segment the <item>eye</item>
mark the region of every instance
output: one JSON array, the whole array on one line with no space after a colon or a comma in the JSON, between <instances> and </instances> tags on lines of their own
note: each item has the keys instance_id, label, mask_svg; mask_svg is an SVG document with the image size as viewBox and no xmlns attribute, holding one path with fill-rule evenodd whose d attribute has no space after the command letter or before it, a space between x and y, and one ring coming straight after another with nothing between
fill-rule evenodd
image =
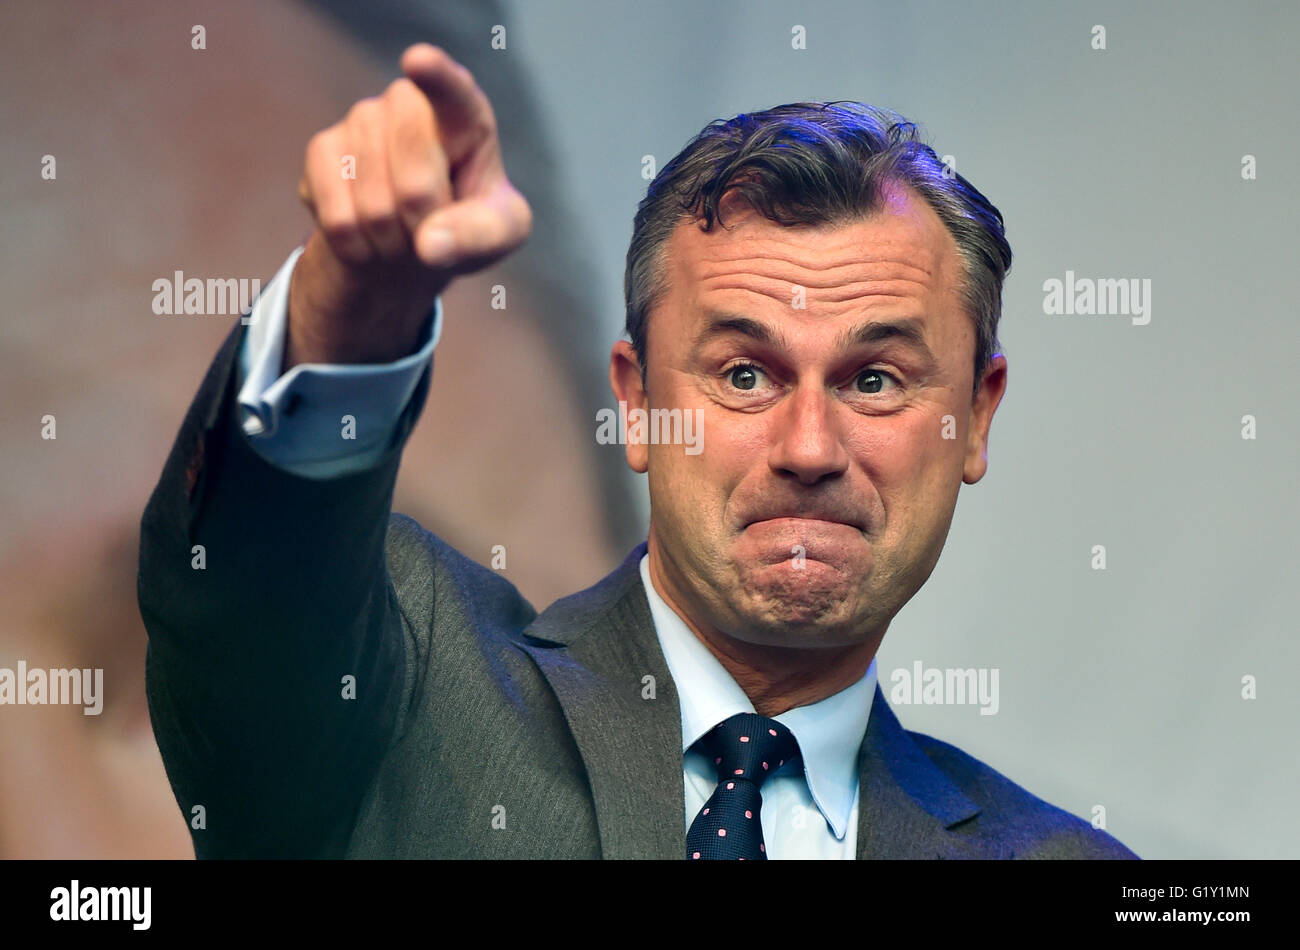
<instances>
[{"instance_id":1,"label":"eye","mask_svg":"<svg viewBox=\"0 0 1300 950\"><path fill-rule=\"evenodd\" d=\"M734 388L744 391L751 391L757 388L761 371L758 367L752 364L743 363L733 366L727 373L728 380Z\"/></svg>"},{"instance_id":2,"label":"eye","mask_svg":"<svg viewBox=\"0 0 1300 950\"><path fill-rule=\"evenodd\" d=\"M883 371L874 369L867 369L858 375L856 382L857 389L861 392L871 394L879 393L884 391L884 384L887 379L897 387L898 381L893 375Z\"/></svg>"}]
</instances>

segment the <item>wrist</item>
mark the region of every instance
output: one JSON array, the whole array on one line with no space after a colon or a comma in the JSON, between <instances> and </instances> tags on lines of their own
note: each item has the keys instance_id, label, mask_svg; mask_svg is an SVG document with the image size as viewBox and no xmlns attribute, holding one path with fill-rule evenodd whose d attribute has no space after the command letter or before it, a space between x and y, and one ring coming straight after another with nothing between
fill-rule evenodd
<instances>
[{"instance_id":1,"label":"wrist","mask_svg":"<svg viewBox=\"0 0 1300 950\"><path fill-rule=\"evenodd\" d=\"M392 362L419 351L432 304L448 281L422 268L350 267L338 260L318 233L314 233L291 275L286 332L281 373L301 363L347 364L351 363L380 364Z\"/></svg>"}]
</instances>

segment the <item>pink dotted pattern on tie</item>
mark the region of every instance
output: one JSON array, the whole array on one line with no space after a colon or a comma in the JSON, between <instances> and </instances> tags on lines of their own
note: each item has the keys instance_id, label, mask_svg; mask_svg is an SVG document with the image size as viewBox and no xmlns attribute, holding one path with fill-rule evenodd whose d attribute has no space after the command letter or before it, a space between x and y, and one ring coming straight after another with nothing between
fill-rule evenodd
<instances>
[{"instance_id":1,"label":"pink dotted pattern on tie","mask_svg":"<svg viewBox=\"0 0 1300 950\"><path fill-rule=\"evenodd\" d=\"M778 721L751 712L736 714L721 722L698 740L698 747L712 760L719 779L718 784L688 829L686 855L693 860L767 860L766 846L763 840L760 808L762 804L761 789L766 779L774 770L770 759L778 759L778 768L799 749L790 730Z\"/></svg>"}]
</instances>

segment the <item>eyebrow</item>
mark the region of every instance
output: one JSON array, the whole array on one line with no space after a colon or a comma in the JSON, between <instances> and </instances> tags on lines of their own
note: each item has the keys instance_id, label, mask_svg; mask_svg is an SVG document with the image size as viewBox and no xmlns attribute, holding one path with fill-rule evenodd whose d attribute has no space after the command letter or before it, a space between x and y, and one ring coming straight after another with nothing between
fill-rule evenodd
<instances>
[{"instance_id":1,"label":"eyebrow","mask_svg":"<svg viewBox=\"0 0 1300 950\"><path fill-rule=\"evenodd\" d=\"M695 345L699 346L711 338L735 332L747 336L762 344L783 349L790 349L788 339L779 331L774 331L767 325L751 318L729 314L718 314L713 316L703 330L696 336Z\"/></svg>"},{"instance_id":2,"label":"eyebrow","mask_svg":"<svg viewBox=\"0 0 1300 950\"><path fill-rule=\"evenodd\" d=\"M903 318L897 320L865 323L844 332L838 341L841 348L860 345L896 340L914 349L927 360L933 363L935 358L925 341L923 325L917 318Z\"/></svg>"},{"instance_id":3,"label":"eyebrow","mask_svg":"<svg viewBox=\"0 0 1300 950\"><path fill-rule=\"evenodd\" d=\"M897 320L867 322L846 330L838 337L837 346L842 349L887 341L897 341L915 350L930 364L936 363L933 353L925 342L923 323L918 318L901 318ZM710 338L732 332L739 333L765 345L788 350L790 346L787 338L782 332L754 319L734 314L715 314L694 341L698 347Z\"/></svg>"}]
</instances>

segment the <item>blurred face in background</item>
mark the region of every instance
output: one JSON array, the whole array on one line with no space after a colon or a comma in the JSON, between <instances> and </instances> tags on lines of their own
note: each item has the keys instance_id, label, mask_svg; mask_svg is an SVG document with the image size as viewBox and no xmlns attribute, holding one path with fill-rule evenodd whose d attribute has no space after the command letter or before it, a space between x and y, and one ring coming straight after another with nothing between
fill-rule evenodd
<instances>
[{"instance_id":1,"label":"blurred face in background","mask_svg":"<svg viewBox=\"0 0 1300 950\"><path fill-rule=\"evenodd\" d=\"M270 279L310 223L295 192L305 144L358 99L384 90L396 63L377 60L317 5L289 0L117 4L109 18L74 0L45 0L38 4L0 4L0 61L8 68L0 93L7 141L31 146L0 150L7 235L0 271L9 316L0 327L0 440L5 448L0 490L0 666L103 668L103 714L91 717L67 706L6 706L0 716L0 858L112 858L193 856L186 816L178 809L154 741L144 687L146 637L136 600L137 545L141 515L182 419L218 347L238 320L232 315L158 315L150 308L157 277ZM555 304L547 288L493 269L456 281L443 298L448 316L426 410L407 445L393 503L463 551L511 550L509 579L536 604L549 602L600 576L625 548L612 545L605 527L609 517L573 371L556 355L583 342L562 337L544 317ZM429 7L453 37L470 12L469 0ZM497 282L519 287L506 313L486 304ZM476 40L456 56L475 71L493 53ZM516 133L516 154L532 159L540 140ZM527 402L495 379L528 379ZM206 27L208 50L190 47L195 24ZM510 102L499 106L498 119L525 108ZM518 489L523 478L549 505ZM42 438L47 415L55 421L54 438ZM491 471L526 475L484 478Z\"/></svg>"}]
</instances>

